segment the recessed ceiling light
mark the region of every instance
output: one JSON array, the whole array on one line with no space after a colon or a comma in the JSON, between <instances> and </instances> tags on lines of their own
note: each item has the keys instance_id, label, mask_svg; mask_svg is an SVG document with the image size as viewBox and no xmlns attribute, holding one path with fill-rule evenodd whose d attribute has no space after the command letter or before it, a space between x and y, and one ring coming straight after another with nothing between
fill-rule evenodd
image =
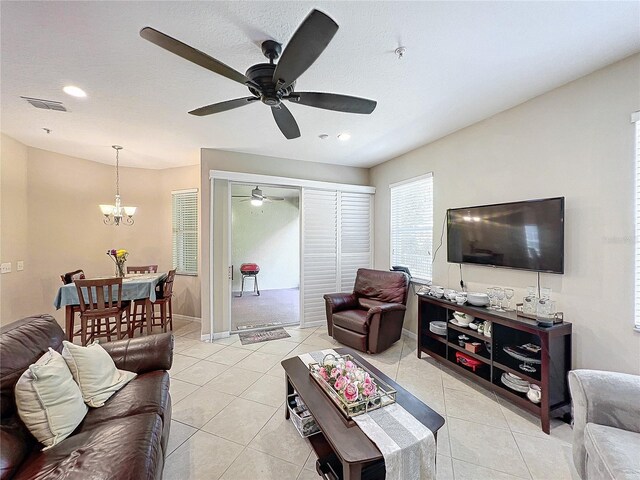
<instances>
[{"instance_id":1,"label":"recessed ceiling light","mask_svg":"<svg viewBox=\"0 0 640 480\"><path fill-rule=\"evenodd\" d=\"M346 141L350 139L351 137L352 136L348 133L342 133L338 135L338 139L342 141Z\"/></svg>"},{"instance_id":2,"label":"recessed ceiling light","mask_svg":"<svg viewBox=\"0 0 640 480\"><path fill-rule=\"evenodd\" d=\"M327 134L320 134L318 137L322 140L324 140L328 138L330 136Z\"/></svg>"},{"instance_id":3,"label":"recessed ceiling light","mask_svg":"<svg viewBox=\"0 0 640 480\"><path fill-rule=\"evenodd\" d=\"M80 88L75 86L70 85L65 87L64 86L63 91L69 95L76 97L86 97L87 95L85 91Z\"/></svg>"}]
</instances>

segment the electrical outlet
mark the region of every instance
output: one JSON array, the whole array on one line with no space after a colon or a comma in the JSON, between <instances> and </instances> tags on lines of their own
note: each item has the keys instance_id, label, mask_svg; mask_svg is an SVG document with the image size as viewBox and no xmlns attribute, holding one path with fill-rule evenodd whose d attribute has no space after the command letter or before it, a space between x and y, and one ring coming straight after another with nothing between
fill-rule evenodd
<instances>
[{"instance_id":1,"label":"electrical outlet","mask_svg":"<svg viewBox=\"0 0 640 480\"><path fill-rule=\"evenodd\" d=\"M24 269L24 261L17 261L17 265L16 267L17 271L23 271Z\"/></svg>"},{"instance_id":2,"label":"electrical outlet","mask_svg":"<svg viewBox=\"0 0 640 480\"><path fill-rule=\"evenodd\" d=\"M9 262L7 263L2 263L0 266L0 273L3 274L10 273L11 271L11 263Z\"/></svg>"}]
</instances>

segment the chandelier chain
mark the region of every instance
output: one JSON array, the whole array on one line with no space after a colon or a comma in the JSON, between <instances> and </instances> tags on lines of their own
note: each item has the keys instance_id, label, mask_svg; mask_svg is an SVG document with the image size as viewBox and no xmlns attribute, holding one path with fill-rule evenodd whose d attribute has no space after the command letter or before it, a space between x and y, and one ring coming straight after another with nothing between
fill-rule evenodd
<instances>
[{"instance_id":1,"label":"chandelier chain","mask_svg":"<svg viewBox=\"0 0 640 480\"><path fill-rule=\"evenodd\" d=\"M116 194L119 195L119 149L116 149Z\"/></svg>"}]
</instances>

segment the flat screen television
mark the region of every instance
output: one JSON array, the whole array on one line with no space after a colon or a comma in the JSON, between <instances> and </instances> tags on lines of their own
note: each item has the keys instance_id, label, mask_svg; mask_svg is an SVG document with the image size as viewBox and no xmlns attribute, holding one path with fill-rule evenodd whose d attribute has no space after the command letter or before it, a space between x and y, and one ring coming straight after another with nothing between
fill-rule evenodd
<instances>
[{"instance_id":1,"label":"flat screen television","mask_svg":"<svg viewBox=\"0 0 640 480\"><path fill-rule=\"evenodd\" d=\"M454 263L475 264L561 274L564 273L564 197L452 209L447 210L447 242L448 262Z\"/></svg>"}]
</instances>

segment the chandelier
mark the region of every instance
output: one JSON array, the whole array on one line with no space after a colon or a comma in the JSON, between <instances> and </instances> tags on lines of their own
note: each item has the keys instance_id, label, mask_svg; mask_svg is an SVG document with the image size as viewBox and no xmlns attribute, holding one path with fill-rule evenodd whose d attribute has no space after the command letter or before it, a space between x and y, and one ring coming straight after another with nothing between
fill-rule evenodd
<instances>
[{"instance_id":1,"label":"chandelier","mask_svg":"<svg viewBox=\"0 0 640 480\"><path fill-rule=\"evenodd\" d=\"M119 191L119 151L124 147L117 145L113 145L112 148L116 150L116 186L115 205L109 205L101 204L99 206L104 216L104 223L108 225L113 225L117 226L121 223L128 225L133 225L134 223L133 216L136 210L136 207L132 207L122 206Z\"/></svg>"}]
</instances>

